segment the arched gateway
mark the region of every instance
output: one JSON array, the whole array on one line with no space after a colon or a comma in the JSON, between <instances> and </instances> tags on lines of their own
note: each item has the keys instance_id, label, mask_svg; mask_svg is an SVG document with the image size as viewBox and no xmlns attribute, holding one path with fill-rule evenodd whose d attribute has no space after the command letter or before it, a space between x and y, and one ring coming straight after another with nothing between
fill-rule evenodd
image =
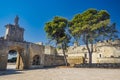
<instances>
[{"instance_id":1,"label":"arched gateway","mask_svg":"<svg viewBox=\"0 0 120 80\"><path fill-rule=\"evenodd\" d=\"M34 66L37 67L38 68L43 67L44 61L43 62L44 58L44 46L42 45L40 45L24 41L24 29L20 27L18 23L19 19L19 18L20 17L16 16L14 25L12 24L8 24L4 27L6 27L6 32L4 37L0 37L0 70L5 70L7 66L8 56L8 54L10 50L14 50L16 51L18 55L17 54L16 69L20 69L20 70L29 68L33 68L34 67L33 63L34 63L33 57L36 55L40 58L38 59L41 59L39 64L38 62L38 65Z\"/></svg>"}]
</instances>

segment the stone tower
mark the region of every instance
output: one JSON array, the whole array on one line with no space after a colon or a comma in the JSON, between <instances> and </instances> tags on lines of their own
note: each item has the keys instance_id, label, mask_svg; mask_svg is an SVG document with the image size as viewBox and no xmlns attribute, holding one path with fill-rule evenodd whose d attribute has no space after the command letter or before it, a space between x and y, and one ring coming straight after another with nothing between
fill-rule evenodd
<instances>
[{"instance_id":1,"label":"stone tower","mask_svg":"<svg viewBox=\"0 0 120 80\"><path fill-rule=\"evenodd\" d=\"M16 41L20 42L24 41L24 28L21 28L18 23L19 21L19 17L17 15L14 20L14 25L12 24L8 24L4 27L6 27L6 31L4 39L10 41Z\"/></svg>"}]
</instances>

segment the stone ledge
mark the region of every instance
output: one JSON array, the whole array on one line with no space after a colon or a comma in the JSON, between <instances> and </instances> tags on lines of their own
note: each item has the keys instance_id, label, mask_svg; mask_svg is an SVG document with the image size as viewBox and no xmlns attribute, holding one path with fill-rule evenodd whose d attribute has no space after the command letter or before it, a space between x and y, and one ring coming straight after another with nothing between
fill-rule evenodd
<instances>
[{"instance_id":1,"label":"stone ledge","mask_svg":"<svg viewBox=\"0 0 120 80\"><path fill-rule=\"evenodd\" d=\"M88 64L78 64L74 65L74 67L79 68L120 68L120 63L94 63L90 65Z\"/></svg>"}]
</instances>

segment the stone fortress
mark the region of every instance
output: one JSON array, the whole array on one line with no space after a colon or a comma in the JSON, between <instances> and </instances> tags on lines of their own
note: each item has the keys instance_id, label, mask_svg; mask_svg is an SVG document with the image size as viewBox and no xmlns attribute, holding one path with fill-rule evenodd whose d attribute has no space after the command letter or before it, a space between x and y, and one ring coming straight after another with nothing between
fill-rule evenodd
<instances>
[{"instance_id":1,"label":"stone fortress","mask_svg":"<svg viewBox=\"0 0 120 80\"><path fill-rule=\"evenodd\" d=\"M107 41L99 42L96 44L94 44L94 48L92 56L92 63L120 63L120 40L117 40L113 41L109 40ZM88 63L89 61L89 55L87 49L85 45L80 45L80 46L76 43L75 42L74 46L70 46L68 49L68 50L66 54L67 54L68 63L73 64L75 64L77 62L77 64L84 63ZM60 50L58 50L58 53L62 54L62 51ZM82 59L82 62L80 62L80 58ZM75 60L79 60L79 61L75 61Z\"/></svg>"},{"instance_id":2,"label":"stone fortress","mask_svg":"<svg viewBox=\"0 0 120 80\"><path fill-rule=\"evenodd\" d=\"M40 43L33 43L24 41L24 29L20 27L18 23L19 22L19 18L20 17L16 16L14 22L14 24L8 24L4 27L6 27L6 32L4 37L0 37L0 70L5 70L7 67L8 55L11 50L13 50L17 52L17 58L16 65L16 69L20 69L20 70L24 69L37 68L49 67L51 66L64 65L64 58L61 50L59 49L57 49L51 46L46 46ZM93 63L120 63L120 40L117 40L113 41L107 41L99 42L96 44L94 44L94 51L92 57ZM86 48L85 45L79 45L75 43L74 46L72 46L68 47L68 51L66 53L67 59L69 64L71 65L84 63L88 63L89 57L88 58L88 53Z\"/></svg>"},{"instance_id":3,"label":"stone fortress","mask_svg":"<svg viewBox=\"0 0 120 80\"><path fill-rule=\"evenodd\" d=\"M52 54L55 54L56 54L55 48L54 50L53 48L49 46L45 46L39 43L36 44L34 43L24 41L24 29L20 27L18 23L19 22L19 18L20 17L16 16L14 22L14 26L13 24L9 24L5 25L6 29L6 32L4 37L0 37L0 70L5 70L7 67L8 55L12 49L13 52L13 50L17 52L17 58L16 65L16 69L20 69L20 70L24 69L35 68L43 68L45 66L60 65L64 64L64 61L62 56L58 56ZM51 54L49 53L53 53ZM48 51L45 51L46 50Z\"/></svg>"}]
</instances>

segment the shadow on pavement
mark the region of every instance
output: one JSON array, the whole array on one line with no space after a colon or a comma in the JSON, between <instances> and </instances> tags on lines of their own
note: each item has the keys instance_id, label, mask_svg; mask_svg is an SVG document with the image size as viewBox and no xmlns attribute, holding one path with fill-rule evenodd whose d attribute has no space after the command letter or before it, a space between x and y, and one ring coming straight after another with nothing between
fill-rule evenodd
<instances>
[{"instance_id":1,"label":"shadow on pavement","mask_svg":"<svg viewBox=\"0 0 120 80\"><path fill-rule=\"evenodd\" d=\"M23 72L19 70L12 69L8 69L4 71L0 71L0 76L10 75L15 74L22 74Z\"/></svg>"}]
</instances>

